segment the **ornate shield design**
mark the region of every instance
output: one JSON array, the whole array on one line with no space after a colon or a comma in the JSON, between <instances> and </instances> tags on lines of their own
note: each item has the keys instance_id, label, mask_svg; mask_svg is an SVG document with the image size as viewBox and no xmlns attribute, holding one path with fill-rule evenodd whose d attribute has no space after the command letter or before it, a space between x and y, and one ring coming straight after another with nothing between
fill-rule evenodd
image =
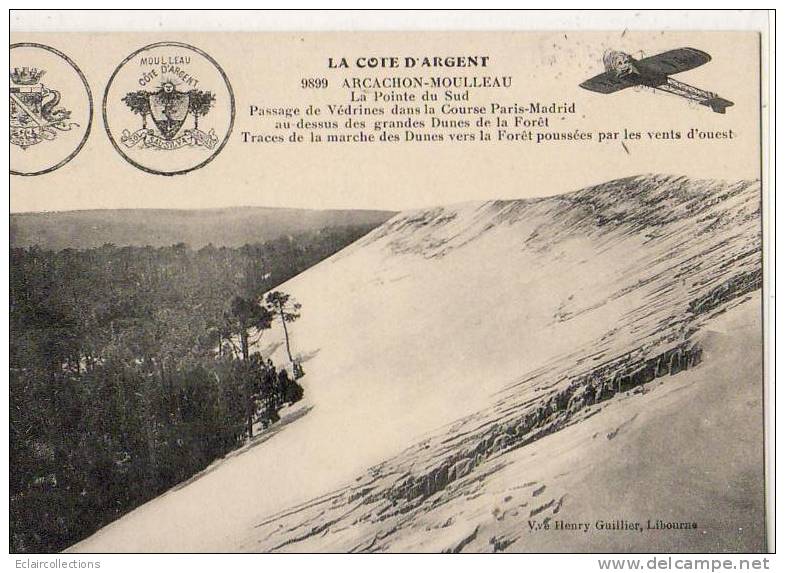
<instances>
[{"instance_id":1,"label":"ornate shield design","mask_svg":"<svg viewBox=\"0 0 785 573\"><path fill-rule=\"evenodd\" d=\"M9 118L11 143L25 149L42 141L55 139L58 131L69 131L78 124L69 121L70 111L58 106L61 96L59 91L50 88L38 82L46 72L37 68L19 67L10 70L11 84L9 94Z\"/></svg>"},{"instance_id":2,"label":"ornate shield design","mask_svg":"<svg viewBox=\"0 0 785 573\"><path fill-rule=\"evenodd\" d=\"M77 65L63 53L46 45L29 42L23 42L10 45L9 74L9 131L11 174L24 176L41 175L55 170L69 162L83 147L89 134L92 123L93 104L89 84Z\"/></svg>"},{"instance_id":3,"label":"ornate shield design","mask_svg":"<svg viewBox=\"0 0 785 573\"><path fill-rule=\"evenodd\" d=\"M188 93L183 93L176 91L160 91L149 96L151 117L165 140L172 140L181 128L189 112L189 108L190 98Z\"/></svg>"},{"instance_id":4,"label":"ornate shield design","mask_svg":"<svg viewBox=\"0 0 785 573\"><path fill-rule=\"evenodd\" d=\"M10 124L14 127L27 127L39 125L45 122L41 116L41 108L43 100L43 85L39 84L38 85L13 87L10 88Z\"/></svg>"},{"instance_id":5,"label":"ornate shield design","mask_svg":"<svg viewBox=\"0 0 785 573\"><path fill-rule=\"evenodd\" d=\"M226 144L234 122L235 105L233 92L224 72L210 56L195 47L176 42L159 42L139 49L121 63L110 78L105 91L103 112L107 133L114 147L129 163L146 172L164 175L183 174L206 165Z\"/></svg>"}]
</instances>

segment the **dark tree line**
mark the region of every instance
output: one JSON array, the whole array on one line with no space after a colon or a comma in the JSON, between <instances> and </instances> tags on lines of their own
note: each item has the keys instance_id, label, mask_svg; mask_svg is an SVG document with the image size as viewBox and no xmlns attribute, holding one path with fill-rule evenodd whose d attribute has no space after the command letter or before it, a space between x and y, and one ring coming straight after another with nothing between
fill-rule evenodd
<instances>
[{"instance_id":1,"label":"dark tree line","mask_svg":"<svg viewBox=\"0 0 785 573\"><path fill-rule=\"evenodd\" d=\"M368 231L361 227L331 229L238 248L205 247L196 251L182 244L164 248L106 246L84 250L11 249L10 259L10 543L13 552L49 552L61 550L187 478L246 441L255 429L276 422L281 407L302 398L302 368L292 358L288 330L285 339L291 363L278 366L251 350L254 342L276 319L286 324L299 317L299 306L274 287L336 251Z\"/></svg>"}]
</instances>

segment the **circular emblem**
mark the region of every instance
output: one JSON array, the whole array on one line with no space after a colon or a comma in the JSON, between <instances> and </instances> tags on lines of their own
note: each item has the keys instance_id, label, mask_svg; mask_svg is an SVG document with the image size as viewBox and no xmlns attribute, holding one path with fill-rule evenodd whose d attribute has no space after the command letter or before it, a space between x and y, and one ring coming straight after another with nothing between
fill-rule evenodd
<instances>
[{"instance_id":1,"label":"circular emblem","mask_svg":"<svg viewBox=\"0 0 785 573\"><path fill-rule=\"evenodd\" d=\"M84 75L72 60L55 48L35 43L17 43L10 46L9 128L10 148L10 173L16 175L30 176L45 174L63 166L76 156L85 144L91 128L93 107L91 91Z\"/></svg>"},{"instance_id":2,"label":"circular emblem","mask_svg":"<svg viewBox=\"0 0 785 573\"><path fill-rule=\"evenodd\" d=\"M172 176L186 173L205 166L217 156L228 141L234 123L235 103L233 91L224 71L214 59L198 48L179 42L161 42L146 46L134 52L119 65L110 78L103 97L103 115L106 131L114 147L129 163L149 173Z\"/></svg>"}]
</instances>

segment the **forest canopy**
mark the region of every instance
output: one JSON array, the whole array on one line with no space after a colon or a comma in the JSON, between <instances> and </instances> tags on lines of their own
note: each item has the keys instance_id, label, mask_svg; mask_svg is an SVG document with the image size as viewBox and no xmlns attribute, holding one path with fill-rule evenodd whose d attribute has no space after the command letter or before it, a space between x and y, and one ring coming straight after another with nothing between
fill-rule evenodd
<instances>
[{"instance_id":1,"label":"forest canopy","mask_svg":"<svg viewBox=\"0 0 785 573\"><path fill-rule=\"evenodd\" d=\"M255 431L277 421L280 407L301 399L303 368L291 352L296 343L285 333L289 363L276 365L252 349L253 344L275 320L285 325L308 311L275 287L359 238L376 225L324 229L237 248L205 246L196 250L182 243L166 247L120 247L109 244L95 248L53 251L33 247L10 250L10 540L12 552L51 552L63 550L120 516L207 467L213 461L245 443Z\"/></svg>"}]
</instances>

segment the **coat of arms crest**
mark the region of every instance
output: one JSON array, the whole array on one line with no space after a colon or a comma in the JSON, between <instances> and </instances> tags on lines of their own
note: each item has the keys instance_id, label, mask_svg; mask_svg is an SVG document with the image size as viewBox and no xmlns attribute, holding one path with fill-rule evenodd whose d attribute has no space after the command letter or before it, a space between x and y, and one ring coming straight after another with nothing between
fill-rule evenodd
<instances>
[{"instance_id":1,"label":"coat of arms crest","mask_svg":"<svg viewBox=\"0 0 785 573\"><path fill-rule=\"evenodd\" d=\"M61 93L39 82L46 71L42 69L23 67L10 70L10 101L9 108L10 142L24 149L43 141L55 139L59 131L68 131L79 125L69 121L72 112L58 106L61 99Z\"/></svg>"},{"instance_id":2,"label":"coat of arms crest","mask_svg":"<svg viewBox=\"0 0 785 573\"><path fill-rule=\"evenodd\" d=\"M202 146L211 150L218 144L218 139L213 129L206 133L199 129L199 118L207 115L214 104L215 97L210 91L192 90L185 92L179 91L172 81L165 81L155 93L142 90L127 93L122 99L134 114L141 115L142 127L134 132L124 130L120 141L128 147L141 146L147 148L171 150L187 147ZM193 128L183 128L189 115L193 118ZM148 125L148 117L152 119L154 127Z\"/></svg>"}]
</instances>

